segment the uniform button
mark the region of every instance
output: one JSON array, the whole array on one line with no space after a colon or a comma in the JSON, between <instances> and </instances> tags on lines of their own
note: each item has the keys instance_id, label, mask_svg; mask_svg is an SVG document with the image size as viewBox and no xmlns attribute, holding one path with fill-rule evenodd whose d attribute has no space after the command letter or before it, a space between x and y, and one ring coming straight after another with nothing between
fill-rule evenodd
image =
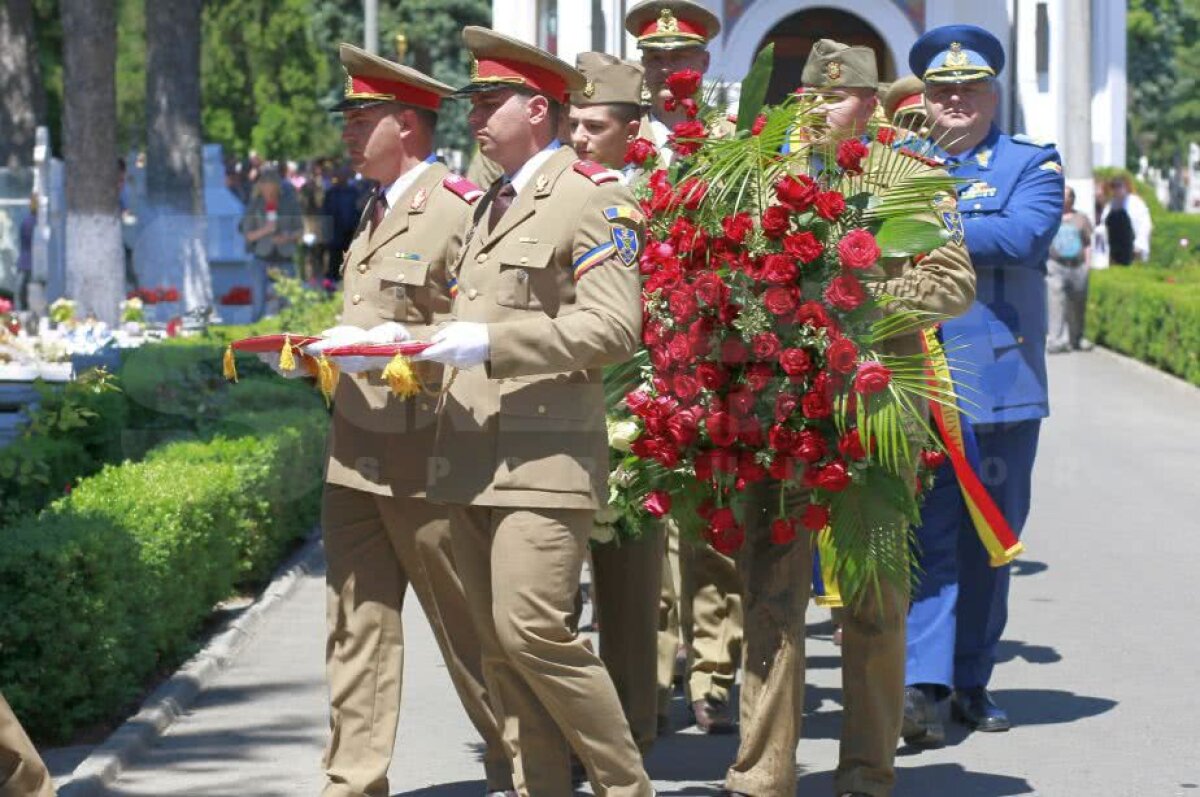
<instances>
[{"instance_id":1,"label":"uniform button","mask_svg":"<svg viewBox=\"0 0 1200 797\"><path fill-rule=\"evenodd\" d=\"M478 292L475 288L470 288L467 293L467 297L469 300L473 300L478 297Z\"/></svg>"},{"instance_id":2,"label":"uniform button","mask_svg":"<svg viewBox=\"0 0 1200 797\"><path fill-rule=\"evenodd\" d=\"M529 262L528 257L521 257L519 262L523 265L528 263Z\"/></svg>"},{"instance_id":3,"label":"uniform button","mask_svg":"<svg viewBox=\"0 0 1200 797\"><path fill-rule=\"evenodd\" d=\"M538 414L542 415L546 414L547 410L546 406L544 405L539 405L537 409Z\"/></svg>"},{"instance_id":4,"label":"uniform button","mask_svg":"<svg viewBox=\"0 0 1200 797\"><path fill-rule=\"evenodd\" d=\"M362 299L361 295L355 294L352 298L352 304L357 305L361 303Z\"/></svg>"},{"instance_id":5,"label":"uniform button","mask_svg":"<svg viewBox=\"0 0 1200 797\"><path fill-rule=\"evenodd\" d=\"M485 263L488 259L488 253L480 253L476 258L477 263Z\"/></svg>"},{"instance_id":6,"label":"uniform button","mask_svg":"<svg viewBox=\"0 0 1200 797\"><path fill-rule=\"evenodd\" d=\"M1025 337L1023 336L1017 336L1016 340L1018 344L1023 344L1025 341Z\"/></svg>"},{"instance_id":7,"label":"uniform button","mask_svg":"<svg viewBox=\"0 0 1200 797\"><path fill-rule=\"evenodd\" d=\"M420 411L428 411L429 409L429 404L426 402L420 402L419 407Z\"/></svg>"},{"instance_id":8,"label":"uniform button","mask_svg":"<svg viewBox=\"0 0 1200 797\"><path fill-rule=\"evenodd\" d=\"M361 274L365 274L369 271L369 267L366 263L361 263L357 268L358 272Z\"/></svg>"},{"instance_id":9,"label":"uniform button","mask_svg":"<svg viewBox=\"0 0 1200 797\"><path fill-rule=\"evenodd\" d=\"M982 207L981 203L976 203L973 205L973 209L978 210Z\"/></svg>"}]
</instances>

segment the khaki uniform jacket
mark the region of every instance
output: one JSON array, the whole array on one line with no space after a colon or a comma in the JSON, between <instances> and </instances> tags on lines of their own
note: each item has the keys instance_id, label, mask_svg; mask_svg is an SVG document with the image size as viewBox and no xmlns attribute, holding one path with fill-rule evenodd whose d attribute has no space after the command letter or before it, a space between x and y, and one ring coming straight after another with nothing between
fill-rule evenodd
<instances>
[{"instance_id":1,"label":"khaki uniform jacket","mask_svg":"<svg viewBox=\"0 0 1200 797\"><path fill-rule=\"evenodd\" d=\"M461 245L463 231L470 217L471 202L445 184L449 169L435 162L422 173L388 212L374 234L369 231L373 205L369 204L342 266L344 294L342 320L344 324L367 328L389 321L405 324L416 340L427 340L437 324L448 319L451 305L447 271ZM335 394L326 477L328 482L376 494L400 497L421 497L424 493L437 424L435 399L425 395L403 400L392 394L378 371L359 375L341 375ZM417 373L427 388L434 392L441 384L441 367L433 363L418 364Z\"/></svg>"},{"instance_id":2,"label":"khaki uniform jacket","mask_svg":"<svg viewBox=\"0 0 1200 797\"><path fill-rule=\"evenodd\" d=\"M602 367L628 359L639 345L642 316L637 258L645 239L643 225L631 192L617 182L600 183L573 168L579 163L569 147L561 147L534 174L490 233L486 219L498 182L474 211L474 223L456 270L457 292L452 314L460 321L489 323L490 357L487 367L460 371L444 400L428 496L433 500L452 504L532 508L597 509L606 504L608 464Z\"/></svg>"}]
</instances>

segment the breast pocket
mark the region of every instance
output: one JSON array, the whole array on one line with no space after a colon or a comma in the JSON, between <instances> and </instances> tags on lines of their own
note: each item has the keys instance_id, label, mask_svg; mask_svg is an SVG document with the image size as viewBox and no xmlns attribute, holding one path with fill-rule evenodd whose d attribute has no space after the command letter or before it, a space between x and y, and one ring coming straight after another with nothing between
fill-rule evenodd
<instances>
[{"instance_id":1,"label":"breast pocket","mask_svg":"<svg viewBox=\"0 0 1200 797\"><path fill-rule=\"evenodd\" d=\"M378 266L379 282L378 312L380 317L389 320L413 322L430 322L424 316L424 308L430 306L427 300L430 263L426 261L398 257L389 262L385 261Z\"/></svg>"},{"instance_id":2,"label":"breast pocket","mask_svg":"<svg viewBox=\"0 0 1200 797\"><path fill-rule=\"evenodd\" d=\"M496 290L496 300L499 305L515 309L544 310L557 304L557 277L552 267L555 248L552 244L530 243L515 243L503 247L496 253L500 269Z\"/></svg>"},{"instance_id":3,"label":"breast pocket","mask_svg":"<svg viewBox=\"0 0 1200 797\"><path fill-rule=\"evenodd\" d=\"M608 466L603 423L603 393L601 384L591 380L585 371L548 377L542 376L505 380L500 387L500 404L497 429L500 463L495 483L496 489L509 489L588 493L602 471L606 475Z\"/></svg>"}]
</instances>

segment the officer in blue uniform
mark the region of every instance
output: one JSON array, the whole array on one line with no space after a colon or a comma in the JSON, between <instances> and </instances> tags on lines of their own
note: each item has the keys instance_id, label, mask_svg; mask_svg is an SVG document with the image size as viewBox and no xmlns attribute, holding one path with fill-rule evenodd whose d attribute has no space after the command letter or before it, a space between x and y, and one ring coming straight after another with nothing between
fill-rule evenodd
<instances>
[{"instance_id":1,"label":"officer in blue uniform","mask_svg":"<svg viewBox=\"0 0 1200 797\"><path fill-rule=\"evenodd\" d=\"M991 33L972 25L937 27L923 35L910 51L910 68L924 78L931 133L951 174L960 179L959 200L967 247L977 274L977 300L966 314L944 323L942 331L958 385L965 434L973 436L978 448L977 473L1015 533L1019 534L1030 508L1031 477L1041 421L1049 412L1044 350L1047 331L1046 264L1049 246L1061 219L1063 181L1060 157L1052 145L1001 133L994 121L999 99L997 80L1005 61L1001 44ZM1010 720L987 694L997 644L1006 625L1010 567L994 568L970 518L953 472L948 464L941 469L926 502L917 534L921 572L908 623L904 739L915 745L936 746L944 740L940 706L951 693L953 716L978 731L1006 731Z\"/></svg>"}]
</instances>

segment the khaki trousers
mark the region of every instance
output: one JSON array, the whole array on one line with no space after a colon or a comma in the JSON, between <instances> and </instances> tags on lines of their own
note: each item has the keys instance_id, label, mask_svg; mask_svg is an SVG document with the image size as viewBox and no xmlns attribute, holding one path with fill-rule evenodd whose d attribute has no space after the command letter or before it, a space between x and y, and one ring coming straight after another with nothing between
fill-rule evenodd
<instances>
[{"instance_id":1,"label":"khaki trousers","mask_svg":"<svg viewBox=\"0 0 1200 797\"><path fill-rule=\"evenodd\" d=\"M727 773L725 788L758 797L780 797L796 793L796 749L800 738L805 689L805 612L811 591L813 538L803 535L790 545L778 546L770 541L769 522L775 517L773 501L762 501L760 513L747 524L747 540L738 560L744 583L745 642L740 710L741 738L736 760ZM843 718L839 763L834 781L834 793L859 792L877 797L889 795L895 782L894 761L903 715L906 601L900 591L882 582L880 601L873 594L844 610L842 658Z\"/></svg>"},{"instance_id":2,"label":"khaki trousers","mask_svg":"<svg viewBox=\"0 0 1200 797\"><path fill-rule=\"evenodd\" d=\"M570 783L568 743L585 766L596 794L602 797L648 797L654 793L623 713L612 680L601 661L571 625L594 512L589 510L537 509L450 506L449 517L455 556L479 634L483 653L483 670L489 694L504 729L504 739L514 760L514 783L522 797L570 797L574 792Z\"/></svg>"},{"instance_id":3,"label":"khaki trousers","mask_svg":"<svg viewBox=\"0 0 1200 797\"><path fill-rule=\"evenodd\" d=\"M388 797L387 773L395 743L401 698L404 646L401 616L404 600L410 585L424 610L460 700L485 743L485 768L488 790L511 789L512 773L499 726L483 685L481 651L452 552L445 510L418 498L390 498L327 483L322 506L323 539L327 561L327 674L329 686L331 736L323 759L327 781L322 797Z\"/></svg>"},{"instance_id":4,"label":"khaki trousers","mask_svg":"<svg viewBox=\"0 0 1200 797\"><path fill-rule=\"evenodd\" d=\"M658 616L655 608L660 596L664 548L662 533L656 529L646 530L641 538L591 546L594 583L594 599L599 621L600 656L612 679L636 744L644 755L657 739L657 650Z\"/></svg>"},{"instance_id":5,"label":"khaki trousers","mask_svg":"<svg viewBox=\"0 0 1200 797\"><path fill-rule=\"evenodd\" d=\"M0 797L54 797L55 793L51 777L45 765L2 694L0 694Z\"/></svg>"},{"instance_id":6,"label":"khaki trousers","mask_svg":"<svg viewBox=\"0 0 1200 797\"><path fill-rule=\"evenodd\" d=\"M658 714L665 719L669 716L669 709L674 690L673 686L677 653L682 642L682 606L677 589L681 583L679 555L679 533L674 524L663 524L663 535L664 554L662 560L657 639L657 674ZM690 622L690 609L687 614Z\"/></svg>"},{"instance_id":7,"label":"khaki trousers","mask_svg":"<svg viewBox=\"0 0 1200 797\"><path fill-rule=\"evenodd\" d=\"M690 623L685 621L688 611L681 611L681 623L689 650L687 693L689 703L708 697L727 702L735 679L743 642L742 586L735 561L702 542L686 538L680 541L681 601L690 611Z\"/></svg>"}]
</instances>

